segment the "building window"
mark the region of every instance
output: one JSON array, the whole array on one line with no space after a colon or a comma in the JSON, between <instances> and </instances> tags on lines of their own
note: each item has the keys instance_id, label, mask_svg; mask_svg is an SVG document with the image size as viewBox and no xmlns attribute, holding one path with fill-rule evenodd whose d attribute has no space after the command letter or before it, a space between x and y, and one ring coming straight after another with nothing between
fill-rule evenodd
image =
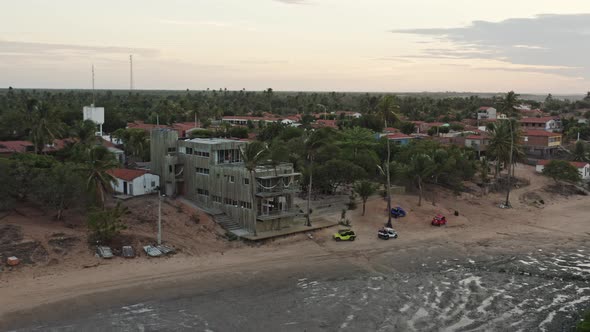
<instances>
[{"instance_id":1,"label":"building window","mask_svg":"<svg viewBox=\"0 0 590 332\"><path fill-rule=\"evenodd\" d=\"M209 175L209 171L210 172L208 168L204 168L196 167L196 171L198 174Z\"/></svg>"},{"instance_id":2,"label":"building window","mask_svg":"<svg viewBox=\"0 0 590 332\"><path fill-rule=\"evenodd\" d=\"M252 208L252 204L249 202L240 201L239 203L241 208L251 209Z\"/></svg>"},{"instance_id":3,"label":"building window","mask_svg":"<svg viewBox=\"0 0 590 332\"><path fill-rule=\"evenodd\" d=\"M209 195L209 191L206 189L197 188L197 194L207 196Z\"/></svg>"},{"instance_id":4,"label":"building window","mask_svg":"<svg viewBox=\"0 0 590 332\"><path fill-rule=\"evenodd\" d=\"M209 158L210 154L209 152L203 151L194 150L193 154L199 157Z\"/></svg>"},{"instance_id":5,"label":"building window","mask_svg":"<svg viewBox=\"0 0 590 332\"><path fill-rule=\"evenodd\" d=\"M155 181L151 181L151 187L155 187Z\"/></svg>"},{"instance_id":6,"label":"building window","mask_svg":"<svg viewBox=\"0 0 590 332\"><path fill-rule=\"evenodd\" d=\"M212 195L212 198L213 202L218 203L222 203L222 199L221 197L216 195Z\"/></svg>"},{"instance_id":7,"label":"building window","mask_svg":"<svg viewBox=\"0 0 590 332\"><path fill-rule=\"evenodd\" d=\"M241 162L241 158L240 151L237 149L233 149L231 150L218 150L217 153L217 163L236 163Z\"/></svg>"},{"instance_id":8,"label":"building window","mask_svg":"<svg viewBox=\"0 0 590 332\"><path fill-rule=\"evenodd\" d=\"M176 152L176 148L174 147L169 147L167 150L168 153L172 153Z\"/></svg>"},{"instance_id":9,"label":"building window","mask_svg":"<svg viewBox=\"0 0 590 332\"><path fill-rule=\"evenodd\" d=\"M230 183L234 183L235 181L235 177L232 175L228 177L228 179Z\"/></svg>"},{"instance_id":10,"label":"building window","mask_svg":"<svg viewBox=\"0 0 590 332\"><path fill-rule=\"evenodd\" d=\"M233 201L231 198L225 198L224 201L225 204L228 205L232 205Z\"/></svg>"},{"instance_id":11,"label":"building window","mask_svg":"<svg viewBox=\"0 0 590 332\"><path fill-rule=\"evenodd\" d=\"M169 173L172 173L173 171L172 165L169 165Z\"/></svg>"},{"instance_id":12,"label":"building window","mask_svg":"<svg viewBox=\"0 0 590 332\"><path fill-rule=\"evenodd\" d=\"M193 154L193 149L188 147L186 147L186 154Z\"/></svg>"},{"instance_id":13,"label":"building window","mask_svg":"<svg viewBox=\"0 0 590 332\"><path fill-rule=\"evenodd\" d=\"M250 182L249 178L244 178L244 185L249 185L250 183Z\"/></svg>"}]
</instances>

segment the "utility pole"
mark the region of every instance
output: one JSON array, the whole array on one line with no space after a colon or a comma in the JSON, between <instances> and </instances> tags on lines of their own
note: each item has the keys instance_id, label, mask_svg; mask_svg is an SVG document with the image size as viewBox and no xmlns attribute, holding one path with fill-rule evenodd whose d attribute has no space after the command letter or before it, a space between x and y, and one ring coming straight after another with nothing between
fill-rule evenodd
<instances>
[{"instance_id":1,"label":"utility pole","mask_svg":"<svg viewBox=\"0 0 590 332\"><path fill-rule=\"evenodd\" d=\"M158 190L158 224L157 243L159 245L161 245L161 204L161 193L159 188Z\"/></svg>"},{"instance_id":2,"label":"utility pole","mask_svg":"<svg viewBox=\"0 0 590 332\"><path fill-rule=\"evenodd\" d=\"M93 94L92 105L90 106L94 106L95 104L95 77L94 64L92 64L92 96ZM102 133L102 130L101 131Z\"/></svg>"},{"instance_id":3,"label":"utility pole","mask_svg":"<svg viewBox=\"0 0 590 332\"><path fill-rule=\"evenodd\" d=\"M391 215L391 208L390 177L390 156L391 158L390 141L389 139L386 135L387 147L387 153L386 168L387 188L386 193L387 191L387 212L388 218L387 227L391 228L393 225L392 226ZM385 128L387 128L387 120L385 120Z\"/></svg>"},{"instance_id":4,"label":"utility pole","mask_svg":"<svg viewBox=\"0 0 590 332\"><path fill-rule=\"evenodd\" d=\"M505 207L507 208L511 207L509 199L510 195L511 185L511 180L510 167L512 167L513 148L514 144L514 138L512 126L513 124L511 119L508 123L510 127L511 143L510 154L509 158L508 173L508 186L506 198Z\"/></svg>"},{"instance_id":5,"label":"utility pole","mask_svg":"<svg viewBox=\"0 0 590 332\"><path fill-rule=\"evenodd\" d=\"M323 108L324 110L324 120L327 120L327 107L325 105L321 104L317 104L317 106L319 106Z\"/></svg>"},{"instance_id":6,"label":"utility pole","mask_svg":"<svg viewBox=\"0 0 590 332\"><path fill-rule=\"evenodd\" d=\"M130 62L130 90L132 91L134 89L133 74L133 60L132 55L129 56Z\"/></svg>"}]
</instances>

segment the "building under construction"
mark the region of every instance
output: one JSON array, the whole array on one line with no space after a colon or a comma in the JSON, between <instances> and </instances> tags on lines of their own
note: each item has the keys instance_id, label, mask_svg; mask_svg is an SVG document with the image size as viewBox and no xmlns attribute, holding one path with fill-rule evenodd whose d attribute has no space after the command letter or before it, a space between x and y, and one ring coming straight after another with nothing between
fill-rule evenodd
<instances>
[{"instance_id":1,"label":"building under construction","mask_svg":"<svg viewBox=\"0 0 590 332\"><path fill-rule=\"evenodd\" d=\"M162 188L167 195L174 196L180 195L192 201L197 205L211 211L221 211L251 234L278 229L289 224L301 211L294 206L293 199L298 190L298 180L301 173L295 173L292 164L284 163L274 166L257 166L253 177L242 161L240 151L248 142L227 139L211 138L179 139L177 131L166 129L153 129L151 133L151 172L159 175Z\"/></svg>"}]
</instances>

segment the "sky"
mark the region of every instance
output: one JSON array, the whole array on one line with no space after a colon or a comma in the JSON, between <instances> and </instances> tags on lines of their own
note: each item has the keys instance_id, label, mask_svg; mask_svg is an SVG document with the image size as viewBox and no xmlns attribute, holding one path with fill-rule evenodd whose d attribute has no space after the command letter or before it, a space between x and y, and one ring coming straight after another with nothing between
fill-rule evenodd
<instances>
[{"instance_id":1,"label":"sky","mask_svg":"<svg viewBox=\"0 0 590 332\"><path fill-rule=\"evenodd\" d=\"M359 91L392 92L446 91L497 92L513 90L522 93L582 94L590 89L590 0L362 0L103 0L99 1L71 0L21 0L3 2L0 13L0 88L91 88L94 64L96 89L128 89L130 85L129 55L133 55L134 89L202 89L259 90L270 88L279 91Z\"/></svg>"}]
</instances>

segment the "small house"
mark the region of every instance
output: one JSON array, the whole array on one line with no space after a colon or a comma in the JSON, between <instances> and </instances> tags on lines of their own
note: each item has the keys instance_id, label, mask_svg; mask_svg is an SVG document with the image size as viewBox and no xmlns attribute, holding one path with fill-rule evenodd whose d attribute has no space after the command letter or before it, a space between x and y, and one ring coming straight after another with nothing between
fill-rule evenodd
<instances>
[{"instance_id":1,"label":"small house","mask_svg":"<svg viewBox=\"0 0 590 332\"><path fill-rule=\"evenodd\" d=\"M108 173L116 179L116 183L113 186L114 192L130 196L136 196L143 195L155 192L159 186L159 175L152 174L145 170L117 168L108 171Z\"/></svg>"},{"instance_id":2,"label":"small house","mask_svg":"<svg viewBox=\"0 0 590 332\"><path fill-rule=\"evenodd\" d=\"M586 162L577 162L574 161L570 162L571 165L577 168L580 175L583 180L590 180L590 163ZM544 169L544 167L552 160L539 160L536 166L536 170L538 173L542 173Z\"/></svg>"},{"instance_id":3,"label":"small house","mask_svg":"<svg viewBox=\"0 0 590 332\"><path fill-rule=\"evenodd\" d=\"M391 142L398 145L405 145L409 144L413 137L406 135L402 133L393 133L391 134L387 134L386 136L389 140Z\"/></svg>"}]
</instances>

